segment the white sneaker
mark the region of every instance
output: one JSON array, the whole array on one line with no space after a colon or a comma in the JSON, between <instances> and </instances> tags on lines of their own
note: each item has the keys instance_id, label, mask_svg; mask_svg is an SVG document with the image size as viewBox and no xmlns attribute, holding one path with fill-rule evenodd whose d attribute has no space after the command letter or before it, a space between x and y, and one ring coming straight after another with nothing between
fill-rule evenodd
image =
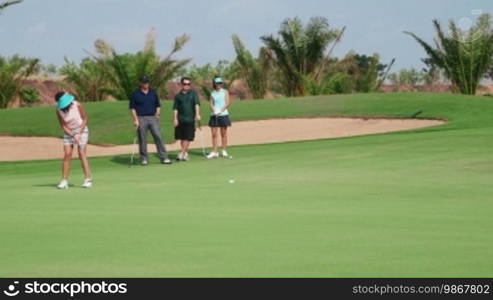
<instances>
[{"instance_id":1,"label":"white sneaker","mask_svg":"<svg viewBox=\"0 0 493 300\"><path fill-rule=\"evenodd\" d=\"M60 189L67 189L69 188L68 181L64 179L58 184L57 188Z\"/></svg>"},{"instance_id":2,"label":"white sneaker","mask_svg":"<svg viewBox=\"0 0 493 300\"><path fill-rule=\"evenodd\" d=\"M178 160L176 161L179 161L183 160L183 156L182 152L179 152L176 159Z\"/></svg>"},{"instance_id":3,"label":"white sneaker","mask_svg":"<svg viewBox=\"0 0 493 300\"><path fill-rule=\"evenodd\" d=\"M226 150L222 150L221 154L223 158L224 157L229 157L229 155Z\"/></svg>"},{"instance_id":4,"label":"white sneaker","mask_svg":"<svg viewBox=\"0 0 493 300\"><path fill-rule=\"evenodd\" d=\"M82 186L82 187L87 188L91 188L93 184L92 183L92 179L90 179L86 178L83 183Z\"/></svg>"},{"instance_id":5,"label":"white sneaker","mask_svg":"<svg viewBox=\"0 0 493 300\"><path fill-rule=\"evenodd\" d=\"M171 160L168 158L166 158L160 161L162 162L160 163L165 164L172 164Z\"/></svg>"},{"instance_id":6,"label":"white sneaker","mask_svg":"<svg viewBox=\"0 0 493 300\"><path fill-rule=\"evenodd\" d=\"M188 152L185 152L185 153L182 158L182 160L187 161L189 160L189 157Z\"/></svg>"},{"instance_id":7,"label":"white sneaker","mask_svg":"<svg viewBox=\"0 0 493 300\"><path fill-rule=\"evenodd\" d=\"M207 155L207 159L217 158L219 157L219 153L217 152L212 152Z\"/></svg>"}]
</instances>

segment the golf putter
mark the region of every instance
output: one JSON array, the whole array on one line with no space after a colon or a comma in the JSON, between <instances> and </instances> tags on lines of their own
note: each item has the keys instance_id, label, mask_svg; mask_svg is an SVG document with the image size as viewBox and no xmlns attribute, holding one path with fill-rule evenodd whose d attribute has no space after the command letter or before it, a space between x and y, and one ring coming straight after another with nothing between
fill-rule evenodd
<instances>
[{"instance_id":1,"label":"golf putter","mask_svg":"<svg viewBox=\"0 0 493 300\"><path fill-rule=\"evenodd\" d=\"M131 167L134 163L134 158L136 151L137 136L134 136L132 150L131 158L130 159L130 163L129 167ZM138 130L138 127L137 128Z\"/></svg>"},{"instance_id":2,"label":"golf putter","mask_svg":"<svg viewBox=\"0 0 493 300\"><path fill-rule=\"evenodd\" d=\"M134 137L132 149L131 160L130 158L130 163L129 167L131 167L134 163L135 150L136 142L137 142L137 138L135 137Z\"/></svg>"}]
</instances>

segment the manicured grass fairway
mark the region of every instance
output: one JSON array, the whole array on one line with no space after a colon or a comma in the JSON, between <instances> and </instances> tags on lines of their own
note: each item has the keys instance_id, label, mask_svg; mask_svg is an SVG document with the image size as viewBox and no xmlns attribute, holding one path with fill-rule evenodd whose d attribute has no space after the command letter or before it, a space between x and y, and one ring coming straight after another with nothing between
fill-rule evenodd
<instances>
[{"instance_id":1,"label":"manicured grass fairway","mask_svg":"<svg viewBox=\"0 0 493 300\"><path fill-rule=\"evenodd\" d=\"M447 276L454 277L493 276L493 99L442 94L372 94L238 103L233 110L239 118L260 118L278 116L328 115L337 114L406 116L423 109L423 116L448 118L450 122L446 125L419 130L361 137L231 148L234 159L204 161L198 150L189 162L163 166L154 158L148 167L127 167L129 156L91 159L96 186L91 190L81 189L82 177L77 160L72 176L73 187L65 192L53 188L59 179L60 161L0 163L0 276L121 276L199 277L266 276L296 277L305 276L399 276L410 277ZM6 116L12 111L1 111L0 122Z\"/></svg>"}]
</instances>

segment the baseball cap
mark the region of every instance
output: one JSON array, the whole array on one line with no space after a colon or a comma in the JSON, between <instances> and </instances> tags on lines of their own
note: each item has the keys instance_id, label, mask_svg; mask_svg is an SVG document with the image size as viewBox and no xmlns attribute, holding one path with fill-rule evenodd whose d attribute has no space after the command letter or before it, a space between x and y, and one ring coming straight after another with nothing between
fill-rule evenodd
<instances>
[{"instance_id":1,"label":"baseball cap","mask_svg":"<svg viewBox=\"0 0 493 300\"><path fill-rule=\"evenodd\" d=\"M145 75L144 75L140 77L139 80L141 83L149 83L150 81L150 80L149 76Z\"/></svg>"},{"instance_id":2,"label":"baseball cap","mask_svg":"<svg viewBox=\"0 0 493 300\"><path fill-rule=\"evenodd\" d=\"M214 83L219 83L217 84L222 83L223 83L223 79L221 77L217 77L215 78L214 79Z\"/></svg>"}]
</instances>

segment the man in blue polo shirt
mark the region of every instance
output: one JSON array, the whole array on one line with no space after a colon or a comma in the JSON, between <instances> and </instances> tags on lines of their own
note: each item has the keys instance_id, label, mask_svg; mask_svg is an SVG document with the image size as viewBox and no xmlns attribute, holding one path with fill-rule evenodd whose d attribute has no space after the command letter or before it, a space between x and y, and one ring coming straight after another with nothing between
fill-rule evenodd
<instances>
[{"instance_id":1,"label":"man in blue polo shirt","mask_svg":"<svg viewBox=\"0 0 493 300\"><path fill-rule=\"evenodd\" d=\"M137 128L137 133L139 141L139 149L142 165L148 165L147 144L147 131L150 130L154 140L161 163L166 164L171 164L171 161L168 157L160 132L160 125L159 121L160 113L160 102L157 94L155 90L150 88L150 80L148 76L145 75L140 78L140 87L132 93L129 105L134 124Z\"/></svg>"}]
</instances>

